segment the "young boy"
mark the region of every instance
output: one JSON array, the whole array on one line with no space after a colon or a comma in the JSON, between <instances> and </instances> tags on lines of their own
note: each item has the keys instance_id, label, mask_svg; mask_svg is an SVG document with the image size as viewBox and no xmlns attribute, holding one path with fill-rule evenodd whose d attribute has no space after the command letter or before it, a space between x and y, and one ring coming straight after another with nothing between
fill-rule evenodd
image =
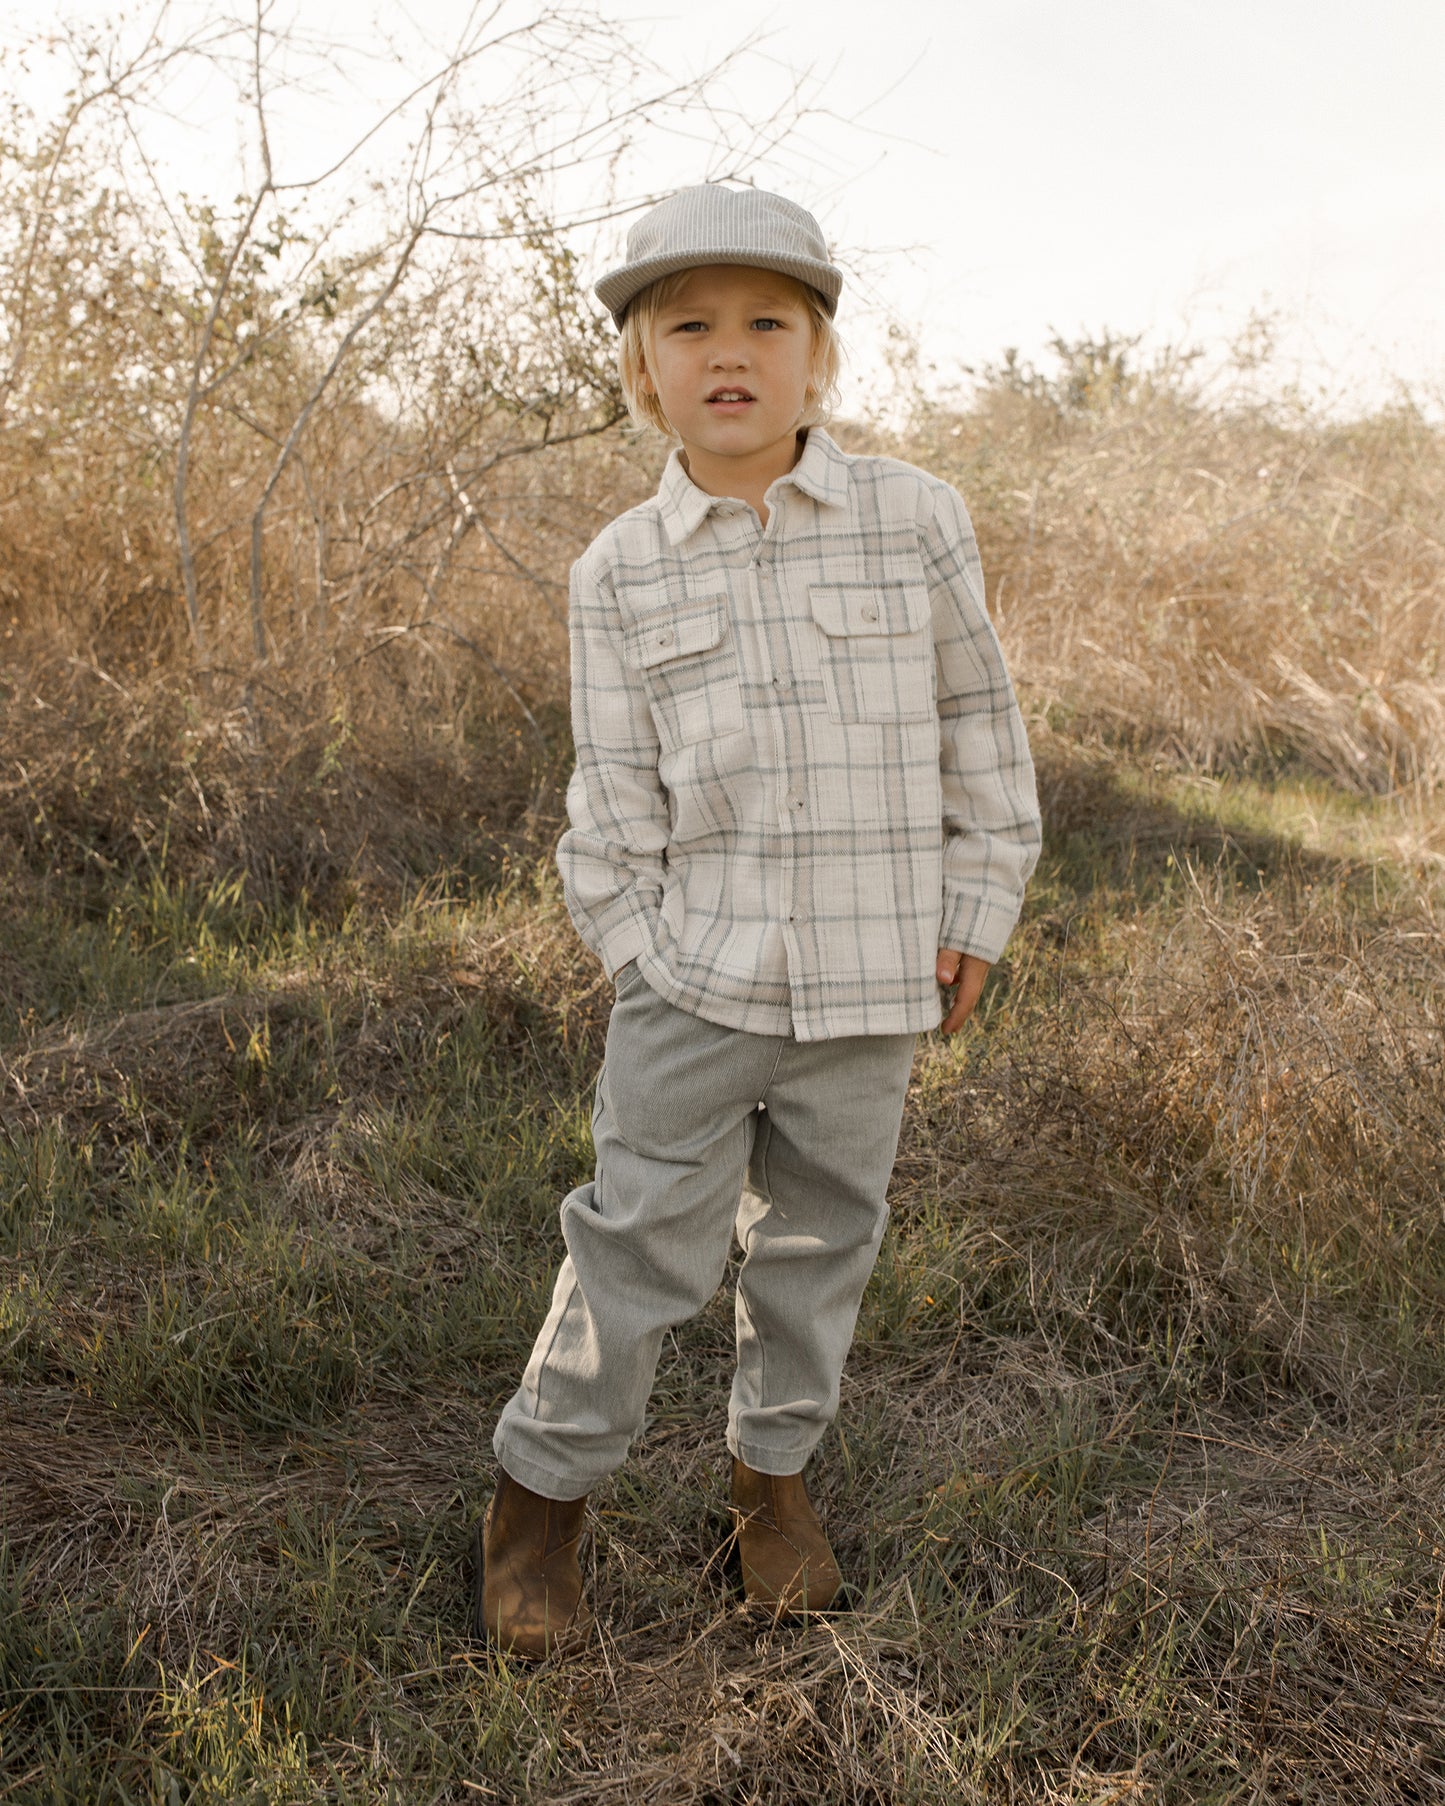
<instances>
[{"instance_id":1,"label":"young boy","mask_svg":"<svg viewBox=\"0 0 1445 1806\"><path fill-rule=\"evenodd\" d=\"M576 763L559 861L572 920L617 984L593 1116L596 1174L561 1206L567 1253L527 1369L497 1426L498 1487L478 1537L477 1630L518 1655L541 1657L585 1620L577 1551L588 1491L620 1465L644 1415L664 1333L702 1308L721 1282L734 1232L743 1255L736 1292L737 1364L729 1411L733 1509L746 1599L778 1612L827 1608L842 1580L800 1473L837 1409L841 1371L879 1243L916 1034L940 1024L940 986L956 988L942 1031L962 1026L1012 929L1040 839L1026 732L986 609L974 535L960 499L948 485L898 460L846 456L820 428L840 363L832 320L843 280L811 215L776 195L711 185L683 190L649 212L628 235L628 262L596 285L621 329L620 372L633 415L676 439L656 496L611 523L574 567L570 594Z\"/></svg>"}]
</instances>

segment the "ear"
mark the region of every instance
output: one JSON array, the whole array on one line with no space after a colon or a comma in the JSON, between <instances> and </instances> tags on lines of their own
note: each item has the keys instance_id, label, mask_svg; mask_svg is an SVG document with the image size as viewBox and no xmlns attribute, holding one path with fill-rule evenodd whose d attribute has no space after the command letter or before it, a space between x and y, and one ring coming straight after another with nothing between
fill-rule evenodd
<instances>
[{"instance_id":1,"label":"ear","mask_svg":"<svg viewBox=\"0 0 1445 1806\"><path fill-rule=\"evenodd\" d=\"M655 396L657 392L655 384L644 362L639 368L639 387L644 394Z\"/></svg>"}]
</instances>

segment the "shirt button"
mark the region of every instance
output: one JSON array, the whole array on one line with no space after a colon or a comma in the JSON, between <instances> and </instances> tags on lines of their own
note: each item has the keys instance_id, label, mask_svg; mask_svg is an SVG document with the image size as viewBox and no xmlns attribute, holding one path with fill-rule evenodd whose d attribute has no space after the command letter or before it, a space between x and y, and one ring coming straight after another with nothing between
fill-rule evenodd
<instances>
[{"instance_id":1,"label":"shirt button","mask_svg":"<svg viewBox=\"0 0 1445 1806\"><path fill-rule=\"evenodd\" d=\"M673 644L675 637L674 629L660 629L656 636L658 646L667 647Z\"/></svg>"},{"instance_id":2,"label":"shirt button","mask_svg":"<svg viewBox=\"0 0 1445 1806\"><path fill-rule=\"evenodd\" d=\"M875 623L878 618L878 611L876 606L872 604L865 604L860 610L862 620L868 623Z\"/></svg>"},{"instance_id":3,"label":"shirt button","mask_svg":"<svg viewBox=\"0 0 1445 1806\"><path fill-rule=\"evenodd\" d=\"M792 686L792 680L789 676L783 675L779 675L774 678L775 687L781 692L787 692L791 690Z\"/></svg>"},{"instance_id":4,"label":"shirt button","mask_svg":"<svg viewBox=\"0 0 1445 1806\"><path fill-rule=\"evenodd\" d=\"M790 792L787 798L788 807L796 813L801 813L805 807L805 799L799 792Z\"/></svg>"}]
</instances>

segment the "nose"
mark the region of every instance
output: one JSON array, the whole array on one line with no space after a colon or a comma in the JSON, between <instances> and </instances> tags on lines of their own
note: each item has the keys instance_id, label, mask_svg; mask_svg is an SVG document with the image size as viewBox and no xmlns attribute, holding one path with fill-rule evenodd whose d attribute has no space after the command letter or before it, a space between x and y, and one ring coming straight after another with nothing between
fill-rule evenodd
<instances>
[{"instance_id":1,"label":"nose","mask_svg":"<svg viewBox=\"0 0 1445 1806\"><path fill-rule=\"evenodd\" d=\"M735 331L718 330L713 334L710 346L710 364L716 369L732 369L744 366L748 361L746 336Z\"/></svg>"}]
</instances>

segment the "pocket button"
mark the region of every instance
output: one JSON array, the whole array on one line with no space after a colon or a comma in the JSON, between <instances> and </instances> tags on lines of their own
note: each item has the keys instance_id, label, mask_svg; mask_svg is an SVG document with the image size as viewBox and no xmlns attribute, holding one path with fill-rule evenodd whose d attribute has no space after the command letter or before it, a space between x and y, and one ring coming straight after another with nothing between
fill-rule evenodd
<instances>
[{"instance_id":1,"label":"pocket button","mask_svg":"<svg viewBox=\"0 0 1445 1806\"><path fill-rule=\"evenodd\" d=\"M658 631L656 637L659 647L670 647L675 641L675 632L670 628L665 628Z\"/></svg>"},{"instance_id":2,"label":"pocket button","mask_svg":"<svg viewBox=\"0 0 1445 1806\"><path fill-rule=\"evenodd\" d=\"M878 611L876 605L869 603L861 607L861 617L864 622L875 623L878 618Z\"/></svg>"}]
</instances>

